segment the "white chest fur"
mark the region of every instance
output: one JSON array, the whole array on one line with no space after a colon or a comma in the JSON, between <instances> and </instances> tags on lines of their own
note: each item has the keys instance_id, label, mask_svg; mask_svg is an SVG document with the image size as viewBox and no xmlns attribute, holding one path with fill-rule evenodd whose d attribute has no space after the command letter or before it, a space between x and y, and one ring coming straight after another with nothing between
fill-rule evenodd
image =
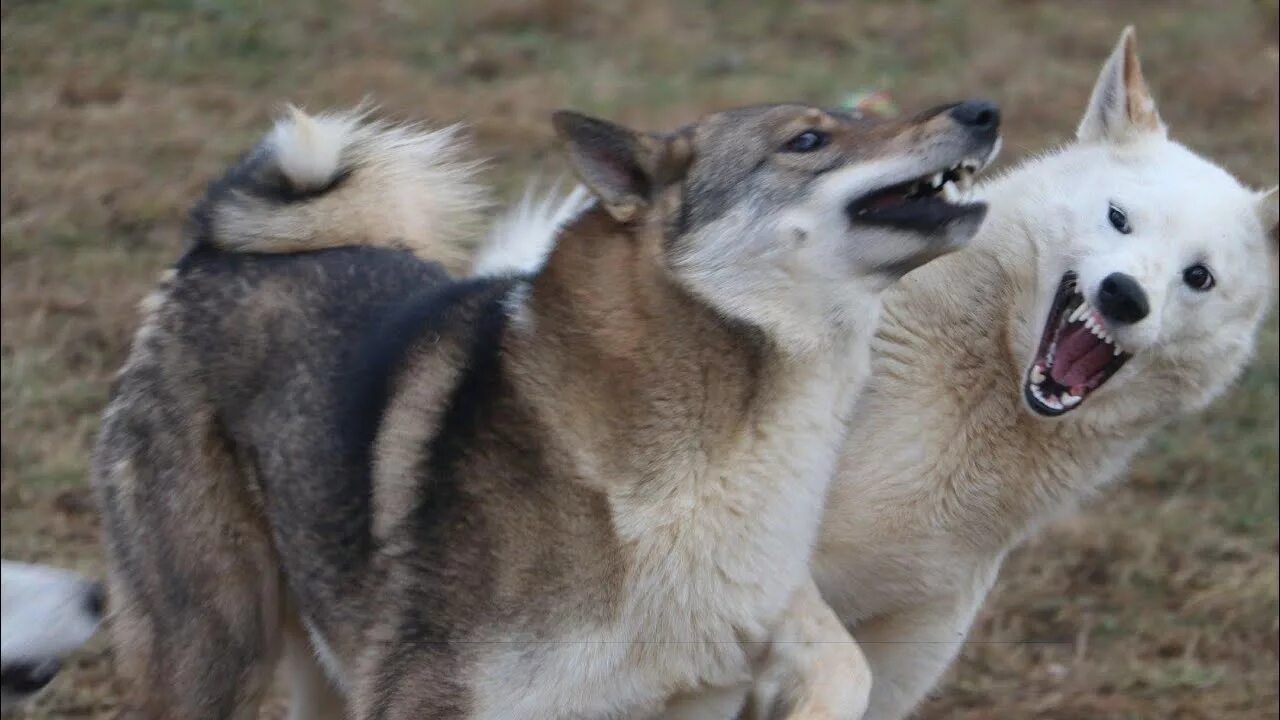
<instances>
[{"instance_id":1,"label":"white chest fur","mask_svg":"<svg viewBox=\"0 0 1280 720\"><path fill-rule=\"evenodd\" d=\"M847 345L839 352L808 359L768 391L774 395L730 443L676 456L664 473L671 482L658 500L652 492L614 494L611 501L616 526L629 555L621 609L614 623L576 628L539 651L539 662L531 664L518 644L486 664L483 697L486 717L544 717L550 712L587 717L629 716L656 712L670 695L700 687L736 685L749 679L751 652L762 649L772 626L805 576L853 395L867 373L866 349Z\"/></svg>"}]
</instances>

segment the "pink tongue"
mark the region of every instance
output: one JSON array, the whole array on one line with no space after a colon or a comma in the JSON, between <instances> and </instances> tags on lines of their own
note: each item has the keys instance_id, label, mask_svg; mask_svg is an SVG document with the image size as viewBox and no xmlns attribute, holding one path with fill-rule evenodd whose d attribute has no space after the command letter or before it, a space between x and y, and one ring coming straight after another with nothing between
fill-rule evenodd
<instances>
[{"instance_id":1,"label":"pink tongue","mask_svg":"<svg viewBox=\"0 0 1280 720\"><path fill-rule=\"evenodd\" d=\"M1095 336L1082 323L1068 328L1058 340L1054 361L1049 374L1056 383L1068 387L1084 385L1095 375L1108 365L1113 356L1113 350L1111 346Z\"/></svg>"}]
</instances>

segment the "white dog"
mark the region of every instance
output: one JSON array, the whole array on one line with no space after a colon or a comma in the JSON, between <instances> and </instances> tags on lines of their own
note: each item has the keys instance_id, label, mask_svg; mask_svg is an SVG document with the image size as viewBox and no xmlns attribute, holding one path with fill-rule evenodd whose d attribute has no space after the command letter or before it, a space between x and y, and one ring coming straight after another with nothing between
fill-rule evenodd
<instances>
[{"instance_id":1,"label":"white dog","mask_svg":"<svg viewBox=\"0 0 1280 720\"><path fill-rule=\"evenodd\" d=\"M813 566L821 590L869 655L874 680L869 718L889 720L907 715L953 660L1007 553L1042 524L1119 475L1146 439L1168 419L1203 408L1238 376L1251 354L1257 329L1273 301L1277 263L1277 191L1254 192L1209 161L1169 139L1141 73L1131 29L1126 29L1097 82L1074 143L1026 163L981 189L992 210L972 248L915 272L886 299L884 322L873 347L876 363L869 389L859 403Z\"/></svg>"},{"instance_id":2,"label":"white dog","mask_svg":"<svg viewBox=\"0 0 1280 720\"><path fill-rule=\"evenodd\" d=\"M1259 324L1272 303L1277 275L1277 191L1254 192L1212 163L1169 139L1141 73L1132 29L1126 29L1099 78L1073 143L1034 159L979 188L992 210L971 247L910 274L886 297L882 326L873 345L873 376L857 407L813 564L819 587L868 655L874 681L867 719L892 720L909 714L958 653L1007 552L1039 526L1119 475L1146 439L1168 419L1203 408L1238 376L1250 356ZM529 270L551 241L539 223L526 223L514 240L508 226L481 251L476 272Z\"/></svg>"},{"instance_id":3,"label":"white dog","mask_svg":"<svg viewBox=\"0 0 1280 720\"><path fill-rule=\"evenodd\" d=\"M102 616L105 603L102 587L72 572L45 566L0 560L0 604L2 608L2 625L0 629L0 677L3 681L0 696L0 712L6 713L47 686L57 674L64 659L93 636Z\"/></svg>"}]
</instances>

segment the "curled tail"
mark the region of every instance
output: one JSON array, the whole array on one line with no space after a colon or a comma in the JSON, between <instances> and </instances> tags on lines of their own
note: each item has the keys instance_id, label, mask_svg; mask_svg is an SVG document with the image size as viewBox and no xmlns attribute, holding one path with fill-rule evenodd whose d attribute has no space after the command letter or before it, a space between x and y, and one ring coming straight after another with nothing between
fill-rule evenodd
<instances>
[{"instance_id":1,"label":"curled tail","mask_svg":"<svg viewBox=\"0 0 1280 720\"><path fill-rule=\"evenodd\" d=\"M467 148L457 125L431 131L373 120L363 110L310 116L292 106L260 143L210 188L192 214L189 241L235 253L292 253L354 245L367 245L406 249L455 271L465 269L471 254L467 246L480 224L488 202L486 189L477 178L479 163L464 158Z\"/></svg>"}]
</instances>

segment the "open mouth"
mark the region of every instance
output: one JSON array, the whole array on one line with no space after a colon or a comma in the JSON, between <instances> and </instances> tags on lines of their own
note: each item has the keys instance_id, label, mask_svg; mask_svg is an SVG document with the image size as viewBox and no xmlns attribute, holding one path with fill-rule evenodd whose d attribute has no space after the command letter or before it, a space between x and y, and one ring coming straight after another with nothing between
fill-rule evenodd
<instances>
[{"instance_id":1,"label":"open mouth","mask_svg":"<svg viewBox=\"0 0 1280 720\"><path fill-rule=\"evenodd\" d=\"M1112 337L1101 314L1091 307L1077 287L1077 275L1073 272L1067 272L1060 283L1047 319L1037 354L1027 374L1024 393L1031 408L1043 416L1057 416L1073 410L1109 379L1132 357Z\"/></svg>"},{"instance_id":2,"label":"open mouth","mask_svg":"<svg viewBox=\"0 0 1280 720\"><path fill-rule=\"evenodd\" d=\"M978 159L966 159L950 167L869 193L850 203L847 209L851 219L856 222L927 233L935 232L951 221L984 211L985 204L971 201L975 176L986 163Z\"/></svg>"}]
</instances>

